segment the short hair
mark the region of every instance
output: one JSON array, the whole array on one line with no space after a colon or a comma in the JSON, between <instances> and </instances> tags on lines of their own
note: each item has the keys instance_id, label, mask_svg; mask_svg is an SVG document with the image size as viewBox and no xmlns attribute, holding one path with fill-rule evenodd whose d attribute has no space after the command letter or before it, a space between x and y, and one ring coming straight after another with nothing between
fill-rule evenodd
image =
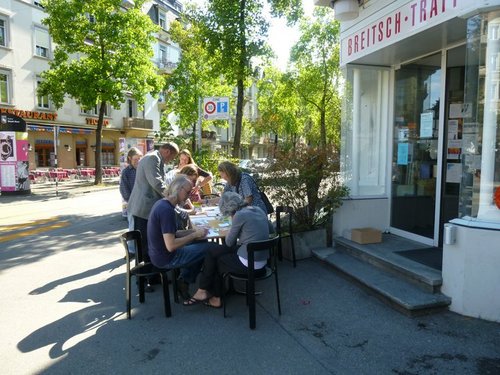
<instances>
[{"instance_id":1,"label":"short hair","mask_svg":"<svg viewBox=\"0 0 500 375\"><path fill-rule=\"evenodd\" d=\"M184 150L179 151L178 156L183 155L184 155L188 156L189 160L187 164L195 164L195 163L192 156L191 152L187 149L182 149Z\"/></svg>"},{"instance_id":2,"label":"short hair","mask_svg":"<svg viewBox=\"0 0 500 375\"><path fill-rule=\"evenodd\" d=\"M198 176L198 170L195 165L191 164L187 164L189 165L185 165L179 172L181 174L183 174L189 176L194 176L194 175Z\"/></svg>"},{"instance_id":3,"label":"short hair","mask_svg":"<svg viewBox=\"0 0 500 375\"><path fill-rule=\"evenodd\" d=\"M229 191L222 194L219 201L219 207L220 213L224 216L231 216L235 214L239 210L248 205L239 194Z\"/></svg>"},{"instance_id":4,"label":"short hair","mask_svg":"<svg viewBox=\"0 0 500 375\"><path fill-rule=\"evenodd\" d=\"M130 165L133 157L137 155L143 155L141 151L137 148L135 147L131 147L128 152L127 155L127 161Z\"/></svg>"},{"instance_id":5,"label":"short hair","mask_svg":"<svg viewBox=\"0 0 500 375\"><path fill-rule=\"evenodd\" d=\"M233 163L229 161L222 161L218 166L218 171L220 172L224 172L230 180L228 182L232 185L234 185L239 181L241 176L241 172L239 168Z\"/></svg>"},{"instance_id":6,"label":"short hair","mask_svg":"<svg viewBox=\"0 0 500 375\"><path fill-rule=\"evenodd\" d=\"M178 145L174 142L167 142L160 146L160 149L168 150L174 154L175 155L177 155L179 153L179 149Z\"/></svg>"},{"instance_id":7,"label":"short hair","mask_svg":"<svg viewBox=\"0 0 500 375\"><path fill-rule=\"evenodd\" d=\"M164 195L167 198L177 198L179 192L184 186L189 184L191 190L192 186L192 183L186 175L182 174L178 174L168 186Z\"/></svg>"}]
</instances>

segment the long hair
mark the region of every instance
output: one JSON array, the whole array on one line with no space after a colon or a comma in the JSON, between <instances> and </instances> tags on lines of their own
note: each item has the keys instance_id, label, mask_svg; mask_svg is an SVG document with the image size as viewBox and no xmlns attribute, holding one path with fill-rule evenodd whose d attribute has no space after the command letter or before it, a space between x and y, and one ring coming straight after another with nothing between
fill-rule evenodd
<instances>
[{"instance_id":1,"label":"long hair","mask_svg":"<svg viewBox=\"0 0 500 375\"><path fill-rule=\"evenodd\" d=\"M195 165L191 164L188 164L183 167L182 168L179 172L179 174L183 174L189 176L197 176L198 178L198 171Z\"/></svg>"},{"instance_id":2,"label":"long hair","mask_svg":"<svg viewBox=\"0 0 500 375\"><path fill-rule=\"evenodd\" d=\"M218 170L219 172L223 172L228 176L229 180L228 182L232 185L235 186L238 181L240 180L241 176L241 172L239 168L233 163L229 161L222 161L218 166Z\"/></svg>"},{"instance_id":3,"label":"long hair","mask_svg":"<svg viewBox=\"0 0 500 375\"><path fill-rule=\"evenodd\" d=\"M141 151L137 148L135 147L131 147L133 148L130 148L127 154L127 162L130 166L131 164L132 158L136 155L143 155Z\"/></svg>"},{"instance_id":4,"label":"long hair","mask_svg":"<svg viewBox=\"0 0 500 375\"><path fill-rule=\"evenodd\" d=\"M178 157L180 162L180 156L182 155L186 155L188 157L188 161L187 165L191 164L196 165L196 163L195 163L191 153L188 149L184 149L180 151L179 152Z\"/></svg>"}]
</instances>

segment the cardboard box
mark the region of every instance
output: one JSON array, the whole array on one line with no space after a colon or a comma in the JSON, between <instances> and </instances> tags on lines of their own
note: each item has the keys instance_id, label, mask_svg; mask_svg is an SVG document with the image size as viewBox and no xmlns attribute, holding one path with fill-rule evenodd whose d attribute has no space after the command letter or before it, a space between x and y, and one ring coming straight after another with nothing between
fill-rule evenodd
<instances>
[{"instance_id":1,"label":"cardboard box","mask_svg":"<svg viewBox=\"0 0 500 375\"><path fill-rule=\"evenodd\" d=\"M372 228L356 228L351 230L351 240L360 244L378 243L382 242L382 234L379 230Z\"/></svg>"}]
</instances>

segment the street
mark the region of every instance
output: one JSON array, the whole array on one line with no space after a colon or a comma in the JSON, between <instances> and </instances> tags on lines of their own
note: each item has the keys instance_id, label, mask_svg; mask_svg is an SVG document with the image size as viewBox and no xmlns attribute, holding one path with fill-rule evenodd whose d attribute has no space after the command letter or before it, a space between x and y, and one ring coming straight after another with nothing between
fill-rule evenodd
<instances>
[{"instance_id":1,"label":"street","mask_svg":"<svg viewBox=\"0 0 500 375\"><path fill-rule=\"evenodd\" d=\"M165 319L159 288L146 296L146 302L140 305L133 286L132 319L126 320L124 288L125 284L123 250L117 236L128 227L121 215L119 194L116 188L69 197L6 204L0 199L2 217L0 221L0 279L2 302L0 312L0 358L3 374L160 374L474 374L500 374L500 324L465 317L449 312L414 318L401 315L315 259L300 260L295 270L288 261L280 262L280 288L283 314L278 316L272 279L257 285L265 292L257 298L257 330L248 329L248 314L243 296L229 296L227 309L229 315L225 320L221 311L203 306L186 307L172 303L173 317Z\"/></svg>"}]
</instances>

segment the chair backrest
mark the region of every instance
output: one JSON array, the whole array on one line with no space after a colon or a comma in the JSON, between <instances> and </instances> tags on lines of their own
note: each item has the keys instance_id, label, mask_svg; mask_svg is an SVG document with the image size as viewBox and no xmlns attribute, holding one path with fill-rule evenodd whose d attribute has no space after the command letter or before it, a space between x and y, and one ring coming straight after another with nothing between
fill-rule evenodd
<instances>
[{"instance_id":1,"label":"chair backrest","mask_svg":"<svg viewBox=\"0 0 500 375\"><path fill-rule=\"evenodd\" d=\"M276 248L278 241L279 235L267 240L257 241L251 242L247 244L248 264L249 271L254 271L254 266L255 252L264 251L269 251L269 259L272 270L276 267Z\"/></svg>"},{"instance_id":2,"label":"chair backrest","mask_svg":"<svg viewBox=\"0 0 500 375\"><path fill-rule=\"evenodd\" d=\"M276 209L276 229L278 234L282 234L283 230L281 213L282 214L283 213L288 214L288 232L291 236L292 230L292 220L293 208L289 206L277 206Z\"/></svg>"},{"instance_id":3,"label":"chair backrest","mask_svg":"<svg viewBox=\"0 0 500 375\"><path fill-rule=\"evenodd\" d=\"M136 260L136 264L143 261L142 242L142 236L140 231L136 230L131 230L133 231L128 231L120 235L120 239L125 249L125 253L127 264L131 263L130 262L130 257L128 241L134 241L135 243L136 254L135 255Z\"/></svg>"}]
</instances>

